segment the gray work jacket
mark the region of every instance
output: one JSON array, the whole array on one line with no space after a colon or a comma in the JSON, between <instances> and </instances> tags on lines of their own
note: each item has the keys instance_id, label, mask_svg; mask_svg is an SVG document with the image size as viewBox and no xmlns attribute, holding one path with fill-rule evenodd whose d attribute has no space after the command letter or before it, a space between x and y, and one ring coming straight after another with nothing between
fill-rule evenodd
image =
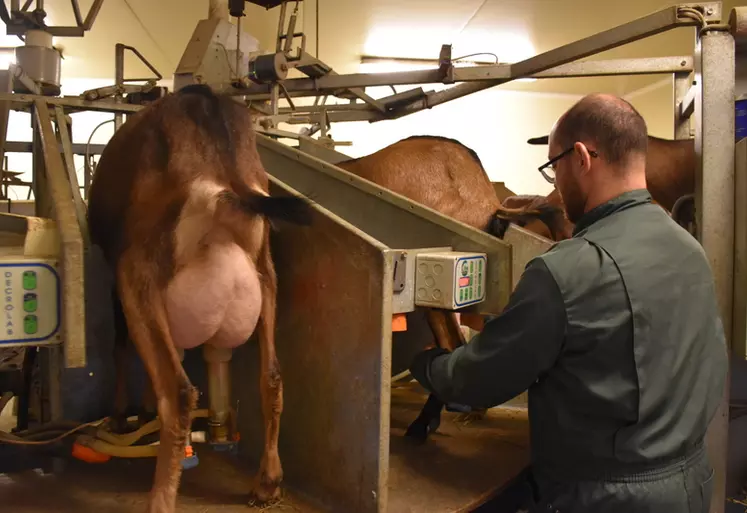
<instances>
[{"instance_id":1,"label":"gray work jacket","mask_svg":"<svg viewBox=\"0 0 747 513\"><path fill-rule=\"evenodd\" d=\"M533 470L552 482L604 479L611 475L634 474L692 453L703 438L724 391L728 357L710 267L700 244L672 220L662 208L652 203L647 190L635 190L624 194L586 213L577 224L572 238L558 243L528 264L504 312L487 323L481 334L450 354L426 353L410 368L415 378L442 400L483 408L498 405L528 389Z\"/></svg>"}]
</instances>

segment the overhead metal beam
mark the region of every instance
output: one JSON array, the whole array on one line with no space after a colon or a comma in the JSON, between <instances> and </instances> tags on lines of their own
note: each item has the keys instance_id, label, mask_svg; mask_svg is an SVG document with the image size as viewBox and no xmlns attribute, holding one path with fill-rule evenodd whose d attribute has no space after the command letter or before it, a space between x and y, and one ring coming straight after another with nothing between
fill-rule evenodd
<instances>
[{"instance_id":1,"label":"overhead metal beam","mask_svg":"<svg viewBox=\"0 0 747 513\"><path fill-rule=\"evenodd\" d=\"M334 93L349 88L358 88L442 83L445 75L437 69L402 72L336 75L328 75L315 80L307 78L290 79L282 82L291 97L315 96ZM555 67L535 74L530 77L539 79L653 74L666 74L693 70L693 62L691 56L674 56L670 57L604 60L574 62ZM503 64L459 68L455 68L453 74L454 82L466 82L502 79L507 81L511 76L511 65ZM269 100L271 92L271 85L255 85L245 89L233 89L232 95L245 95L248 100Z\"/></svg>"},{"instance_id":2,"label":"overhead metal beam","mask_svg":"<svg viewBox=\"0 0 747 513\"><path fill-rule=\"evenodd\" d=\"M98 155L102 153L106 145L104 144L93 144L88 145L83 143L71 143L72 153L75 155L83 155L87 154L92 155ZM19 141L5 141L4 150L7 153L28 153L32 152L33 145L31 142ZM60 151L63 152L63 148L60 144Z\"/></svg>"},{"instance_id":3,"label":"overhead metal beam","mask_svg":"<svg viewBox=\"0 0 747 513\"><path fill-rule=\"evenodd\" d=\"M661 33L676 27L691 26L696 26L698 22L692 19L679 16L678 11L681 6L676 5L608 30L560 47L517 63L511 65L511 78L517 78L526 77L545 70L599 53L642 39ZM711 10L720 9L720 2L711 2Z\"/></svg>"},{"instance_id":4,"label":"overhead metal beam","mask_svg":"<svg viewBox=\"0 0 747 513\"><path fill-rule=\"evenodd\" d=\"M590 76L589 70L594 68L593 62L577 63L572 68L568 63L678 27L696 26L699 21L679 14L680 6L673 6L636 20L509 66L494 66L496 79L485 80L485 74L480 80L475 67L467 72L467 77L479 81L463 83L445 90L428 94L424 97L384 115L370 111L328 113L330 122L337 121L367 120L372 122L397 118L439 105L458 98L520 78L530 77L544 73L551 74L549 70L563 66L569 66L568 70L555 71L555 76ZM659 65L666 64L668 73L678 73L692 68L692 59L681 57L678 62L649 61L640 66L650 72ZM719 2L709 2L700 4L709 21L719 21L721 16L721 6ZM617 66L613 64L598 64L592 76L620 74L619 65L624 61L618 61ZM622 74L639 74L634 66L627 66L627 71ZM465 75L462 69L462 77L455 76L455 80L461 80ZM694 4L682 4L690 7ZM385 97L380 102L386 103ZM431 78L435 72L431 71Z\"/></svg>"},{"instance_id":5,"label":"overhead metal beam","mask_svg":"<svg viewBox=\"0 0 747 513\"><path fill-rule=\"evenodd\" d=\"M464 83L446 90L430 94L424 99L414 102L398 111L394 117L400 117L429 108L520 78L529 77L537 73L645 38L679 27L695 26L699 23L694 19L678 16L679 6L673 6L625 24L566 45L511 65L510 78L472 83ZM701 3L706 12L711 12L708 18L716 21L720 20L721 7L720 2Z\"/></svg>"},{"instance_id":6,"label":"overhead metal beam","mask_svg":"<svg viewBox=\"0 0 747 513\"><path fill-rule=\"evenodd\" d=\"M539 78L562 78L600 76L635 75L648 74L675 74L686 77L693 69L693 61L691 56L642 59L625 59L571 63L542 72L532 76ZM297 106L293 108L285 107L279 109L278 114L303 116L305 114L328 113L331 121L372 120L377 118L377 114L366 104L349 104L345 103L320 106ZM392 106L392 101L413 92L413 97L421 97L425 95L421 88L411 90L382 98L378 101L387 106ZM307 123L299 118L291 121L281 120L281 122L289 122L293 124ZM477 68L478 73L494 73ZM340 115L344 111L346 115Z\"/></svg>"},{"instance_id":7,"label":"overhead metal beam","mask_svg":"<svg viewBox=\"0 0 747 513\"><path fill-rule=\"evenodd\" d=\"M110 101L89 101L74 97L53 97L19 94L0 93L0 102L4 101L8 101L12 104L17 105L31 106L37 100L42 100L47 104L55 106L58 105L93 111L134 113L142 109L142 106L119 103L115 103Z\"/></svg>"}]
</instances>

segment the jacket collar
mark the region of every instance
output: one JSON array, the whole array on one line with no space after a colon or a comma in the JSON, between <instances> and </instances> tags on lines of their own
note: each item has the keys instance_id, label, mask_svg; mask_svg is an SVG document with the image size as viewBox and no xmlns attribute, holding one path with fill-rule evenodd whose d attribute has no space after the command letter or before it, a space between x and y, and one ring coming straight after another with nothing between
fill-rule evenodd
<instances>
[{"instance_id":1,"label":"jacket collar","mask_svg":"<svg viewBox=\"0 0 747 513\"><path fill-rule=\"evenodd\" d=\"M598 221L623 210L636 206L652 202L652 197L647 189L636 189L624 193L594 208L583 215L575 225L573 233L574 237Z\"/></svg>"}]
</instances>

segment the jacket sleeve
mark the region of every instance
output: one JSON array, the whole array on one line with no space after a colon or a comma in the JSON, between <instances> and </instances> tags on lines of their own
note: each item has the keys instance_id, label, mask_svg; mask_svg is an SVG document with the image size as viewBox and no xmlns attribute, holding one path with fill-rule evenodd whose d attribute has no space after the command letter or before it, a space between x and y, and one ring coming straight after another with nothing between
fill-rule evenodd
<instances>
[{"instance_id":1,"label":"jacket sleeve","mask_svg":"<svg viewBox=\"0 0 747 513\"><path fill-rule=\"evenodd\" d=\"M464 404L476 408L488 408L504 403L527 389L552 367L560 353L566 331L567 323L564 302L557 284L542 259L535 259L527 266L504 311L485 325L482 332L465 345L450 353L438 349L421 353L411 365L411 373L426 388L444 402Z\"/></svg>"}]
</instances>

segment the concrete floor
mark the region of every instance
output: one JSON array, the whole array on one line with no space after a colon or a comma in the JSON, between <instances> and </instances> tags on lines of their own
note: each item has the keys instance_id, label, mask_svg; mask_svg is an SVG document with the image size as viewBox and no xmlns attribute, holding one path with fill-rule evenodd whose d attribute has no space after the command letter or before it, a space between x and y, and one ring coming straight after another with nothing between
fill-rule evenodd
<instances>
[{"instance_id":1,"label":"concrete floor","mask_svg":"<svg viewBox=\"0 0 747 513\"><path fill-rule=\"evenodd\" d=\"M388 480L389 489L387 510L391 513L443 513L471 511L520 473L528 462L528 427L525 410L495 409L482 421L467 423L458 420L455 413L443 413L441 429L423 446L410 443L404 438L405 429L417 415L425 400L424 392L411 383L393 387ZM88 464L68 459L63 471L52 475L34 471L0 476L0 513L83 512L109 513L144 512L154 472L155 459L114 459L104 464ZM178 513L244 513L253 511L321 513L321 509L283 485L283 499L272 506L254 507L247 503L254 470L239 460L197 444L196 449L201 463L183 474L178 497ZM6 429L15 424L12 417L3 416L0 421ZM488 507L485 511L505 511Z\"/></svg>"},{"instance_id":2,"label":"concrete floor","mask_svg":"<svg viewBox=\"0 0 747 513\"><path fill-rule=\"evenodd\" d=\"M40 513L45 512L72 513L121 513L144 512L154 470L154 459L141 460L114 460L104 465L94 465L71 461L61 473L44 475L37 471L29 471L22 474L0 475L0 511L16 513ZM196 468L184 472L179 492L177 512L182 513L250 513L254 511L272 513L288 513L299 512L320 513L318 509L294 496L285 489L283 497L277 504L262 508L250 506L247 501L252 474L251 470L243 468L229 457L204 450L199 453L200 463Z\"/></svg>"}]
</instances>

